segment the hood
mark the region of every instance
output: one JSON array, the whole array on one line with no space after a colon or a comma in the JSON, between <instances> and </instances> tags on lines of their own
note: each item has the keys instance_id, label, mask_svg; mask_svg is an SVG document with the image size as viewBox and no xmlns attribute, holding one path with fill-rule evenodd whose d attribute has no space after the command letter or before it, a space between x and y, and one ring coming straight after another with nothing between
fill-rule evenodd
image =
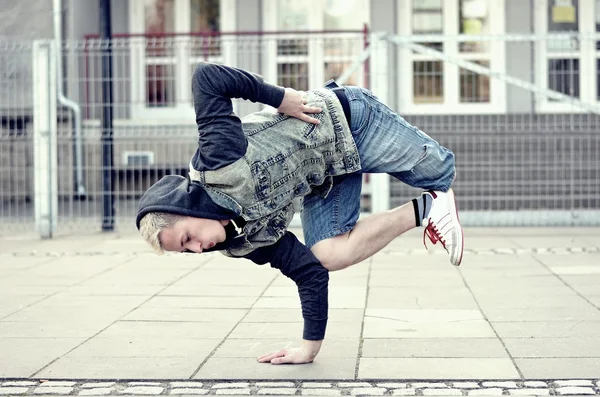
<instances>
[{"instance_id":1,"label":"hood","mask_svg":"<svg viewBox=\"0 0 600 397\"><path fill-rule=\"evenodd\" d=\"M179 215L218 220L230 220L235 219L238 215L233 211L227 209L215 203L200 184L193 182L182 176L176 175L166 175L148 189L141 198L136 219L136 225L139 230L140 225L140 221L148 212L165 212Z\"/></svg>"}]
</instances>

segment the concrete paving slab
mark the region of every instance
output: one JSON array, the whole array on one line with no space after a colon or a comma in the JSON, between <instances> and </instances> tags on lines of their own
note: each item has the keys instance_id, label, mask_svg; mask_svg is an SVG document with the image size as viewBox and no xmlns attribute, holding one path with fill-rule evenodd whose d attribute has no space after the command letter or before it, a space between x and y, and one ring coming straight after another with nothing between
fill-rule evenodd
<instances>
[{"instance_id":1,"label":"concrete paving slab","mask_svg":"<svg viewBox=\"0 0 600 397\"><path fill-rule=\"evenodd\" d=\"M459 272L468 280L474 280L480 278L486 279L487 278L513 277L532 276L547 276L552 275L552 272L543 266L538 265L538 266L512 267L498 268L480 268L475 266L462 268L462 265Z\"/></svg>"},{"instance_id":2,"label":"concrete paving slab","mask_svg":"<svg viewBox=\"0 0 600 397\"><path fill-rule=\"evenodd\" d=\"M354 378L356 362L356 358L334 358L317 360L309 365L301 365L297 366L285 365L275 365L268 363L258 363L255 358L211 358L207 362L196 375L193 379L277 379L281 380L290 379L296 380L309 379L350 379Z\"/></svg>"},{"instance_id":3,"label":"concrete paving slab","mask_svg":"<svg viewBox=\"0 0 600 397\"><path fill-rule=\"evenodd\" d=\"M557 266L575 266L600 265L597 253L576 253L568 255L538 255L537 258L538 261L543 264L550 267Z\"/></svg>"},{"instance_id":4,"label":"concrete paving slab","mask_svg":"<svg viewBox=\"0 0 600 397\"><path fill-rule=\"evenodd\" d=\"M25 295L42 295L47 296L52 295L58 292L67 290L69 287L50 285L33 285L29 286L19 285L9 285L6 280L0 280L0 299L14 296Z\"/></svg>"},{"instance_id":5,"label":"concrete paving slab","mask_svg":"<svg viewBox=\"0 0 600 397\"><path fill-rule=\"evenodd\" d=\"M36 339L30 338L14 338L0 337L0 374L0 378L27 378L53 360L60 357L83 342L86 338L40 338Z\"/></svg>"},{"instance_id":6,"label":"concrete paving slab","mask_svg":"<svg viewBox=\"0 0 600 397\"><path fill-rule=\"evenodd\" d=\"M74 296L84 295L101 296L137 295L149 297L161 291L164 287L159 285L129 285L125 284L113 285L89 284L85 282L80 283L80 284L68 287L64 291L64 292Z\"/></svg>"},{"instance_id":7,"label":"concrete paving slab","mask_svg":"<svg viewBox=\"0 0 600 397\"><path fill-rule=\"evenodd\" d=\"M87 341L68 354L67 358L90 357L141 357L152 358L156 359L162 357L184 357L193 360L202 360L208 356L215 348L220 343L220 339L197 338L156 337L145 335L137 335L139 336L119 337L105 337L99 336Z\"/></svg>"},{"instance_id":8,"label":"concrete paving slab","mask_svg":"<svg viewBox=\"0 0 600 397\"><path fill-rule=\"evenodd\" d=\"M134 295L107 295L103 296L89 295L75 295L66 291L62 291L35 304L35 308L58 308L89 309L93 307L99 307L111 311L120 311L125 312L138 306L148 299L146 296Z\"/></svg>"},{"instance_id":9,"label":"concrete paving slab","mask_svg":"<svg viewBox=\"0 0 600 397\"><path fill-rule=\"evenodd\" d=\"M413 276L448 279L460 279L461 277L460 273L457 267L451 266L445 262L443 264L439 262L429 267L426 267L419 263L404 266L395 264L397 265L390 267L382 268L378 266L378 262L373 262L372 268L370 273L370 277L387 277L405 279ZM415 272L418 268L419 272Z\"/></svg>"},{"instance_id":10,"label":"concrete paving slab","mask_svg":"<svg viewBox=\"0 0 600 397\"><path fill-rule=\"evenodd\" d=\"M521 379L510 358L361 358L358 376L362 379L462 379Z\"/></svg>"},{"instance_id":11,"label":"concrete paving slab","mask_svg":"<svg viewBox=\"0 0 600 397\"><path fill-rule=\"evenodd\" d=\"M117 267L128 259L123 257L119 260L106 261L106 257L100 256L84 257L80 258L74 257L63 257L29 268L19 272L19 276L24 277L33 277L37 278L56 277L84 279L92 277ZM56 265L60 262L60 266Z\"/></svg>"},{"instance_id":12,"label":"concrete paving slab","mask_svg":"<svg viewBox=\"0 0 600 397\"><path fill-rule=\"evenodd\" d=\"M241 322L271 322L275 323L280 322L303 322L301 311L294 309L267 309L251 308ZM359 322L363 320L364 309L330 309L328 323L337 322L348 322L352 323Z\"/></svg>"},{"instance_id":13,"label":"concrete paving slab","mask_svg":"<svg viewBox=\"0 0 600 397\"><path fill-rule=\"evenodd\" d=\"M122 308L107 307L107 308L97 312L90 310L90 307L47 306L33 305L4 318L3 321L22 322L59 322L63 321L67 323L75 319L79 322L84 322L88 321L93 322L110 323L115 321L127 313L130 309L126 307Z\"/></svg>"},{"instance_id":14,"label":"concrete paving slab","mask_svg":"<svg viewBox=\"0 0 600 397\"><path fill-rule=\"evenodd\" d=\"M478 309L477 303L470 292L466 288L458 289L445 289L439 293L435 294L429 293L425 291L418 292L413 289L410 293L408 291L390 287L372 287L369 291L369 296L367 304L367 308L396 309Z\"/></svg>"},{"instance_id":15,"label":"concrete paving slab","mask_svg":"<svg viewBox=\"0 0 600 397\"><path fill-rule=\"evenodd\" d=\"M169 338L212 338L221 339L231 331L236 324L233 322L220 322L211 324L196 322L170 322L148 321L139 322L135 321L119 321L109 326L98 336L109 338L125 338L140 337L144 336L148 337Z\"/></svg>"},{"instance_id":16,"label":"concrete paving slab","mask_svg":"<svg viewBox=\"0 0 600 397\"><path fill-rule=\"evenodd\" d=\"M581 246L583 245L579 238L571 235L567 235L563 236L537 236L533 237L525 236L521 236L517 239L514 239L515 244L519 247L526 247L549 248L565 248Z\"/></svg>"},{"instance_id":17,"label":"concrete paving slab","mask_svg":"<svg viewBox=\"0 0 600 397\"><path fill-rule=\"evenodd\" d=\"M568 266L551 266L550 270L556 274L561 275L600 275L600 265L582 265L578 266L570 265Z\"/></svg>"},{"instance_id":18,"label":"concrete paving slab","mask_svg":"<svg viewBox=\"0 0 600 397\"><path fill-rule=\"evenodd\" d=\"M22 256L18 256L7 254L0 254L0 267L5 270L15 271L15 272L24 270L32 268L51 261L55 260L55 258L46 256L34 256L30 255Z\"/></svg>"},{"instance_id":19,"label":"concrete paving slab","mask_svg":"<svg viewBox=\"0 0 600 397\"><path fill-rule=\"evenodd\" d=\"M18 270L12 269L4 269L0 268L0 277L5 278L3 277L8 277L8 276L17 272L18 272Z\"/></svg>"},{"instance_id":20,"label":"concrete paving slab","mask_svg":"<svg viewBox=\"0 0 600 397\"><path fill-rule=\"evenodd\" d=\"M293 297L260 297L252 307L262 309L293 309L300 310L301 306L299 296ZM330 290L333 287L329 286Z\"/></svg>"},{"instance_id":21,"label":"concrete paving slab","mask_svg":"<svg viewBox=\"0 0 600 397\"><path fill-rule=\"evenodd\" d=\"M235 339L254 339L287 338L296 339L302 335L303 326L303 322L293 323L254 323L244 322L237 325L228 338ZM362 326L361 322L334 322L327 325L327 338L359 338L361 333Z\"/></svg>"},{"instance_id":22,"label":"concrete paving slab","mask_svg":"<svg viewBox=\"0 0 600 397\"><path fill-rule=\"evenodd\" d=\"M397 273L393 272L390 274L372 274L369 280L369 287L395 287L399 288L404 287L418 287L422 286L435 287L446 287L457 288L464 287L464 282L459 274L450 277L424 276L420 275L417 271L411 276L400 277Z\"/></svg>"},{"instance_id":23,"label":"concrete paving slab","mask_svg":"<svg viewBox=\"0 0 600 397\"><path fill-rule=\"evenodd\" d=\"M58 360L34 375L39 378L50 379L136 379L140 380L147 379L188 379L201 364L201 358L191 360L186 357L160 357L153 359L145 357L65 357Z\"/></svg>"},{"instance_id":24,"label":"concrete paving slab","mask_svg":"<svg viewBox=\"0 0 600 397\"><path fill-rule=\"evenodd\" d=\"M166 288L159 293L159 296L179 296L183 297L196 296L209 296L213 297L220 296L226 296L233 297L237 296L256 297L260 296L266 288L259 286L254 286L250 285L244 286L228 286L206 285L200 287L191 285L179 285L175 284ZM294 293L297 294L297 289Z\"/></svg>"},{"instance_id":25,"label":"concrete paving slab","mask_svg":"<svg viewBox=\"0 0 600 397\"><path fill-rule=\"evenodd\" d=\"M475 295L480 306L484 310L491 308L537 308L550 307L548 308L563 307L575 308L582 307L589 307L589 303L584 299L576 294L570 295L555 295L550 293L546 295L527 295L523 296L515 295L493 296L480 296L475 291Z\"/></svg>"},{"instance_id":26,"label":"concrete paving slab","mask_svg":"<svg viewBox=\"0 0 600 397\"><path fill-rule=\"evenodd\" d=\"M25 286L30 287L62 287L61 289L77 284L85 280L86 278L82 276L73 276L75 277L63 276L33 277L24 273L24 271L10 274L0 280L0 289L4 290L5 287Z\"/></svg>"},{"instance_id":27,"label":"concrete paving slab","mask_svg":"<svg viewBox=\"0 0 600 397\"><path fill-rule=\"evenodd\" d=\"M366 310L365 318L395 320L395 321L408 323L412 322L423 323L448 323L464 321L479 320L483 320L485 316L478 310L456 310L434 309L406 309L402 310L398 309L382 309L370 308Z\"/></svg>"},{"instance_id":28,"label":"concrete paving slab","mask_svg":"<svg viewBox=\"0 0 600 397\"><path fill-rule=\"evenodd\" d=\"M492 322L513 322L517 323L524 322L530 322L565 321L569 322L590 321L600 321L600 311L590 305L575 308L563 307L518 308L506 308L500 307L483 309L485 316Z\"/></svg>"},{"instance_id":29,"label":"concrete paving slab","mask_svg":"<svg viewBox=\"0 0 600 397\"><path fill-rule=\"evenodd\" d=\"M367 358L387 357L404 358L412 358L416 357L429 358L443 357L448 358L507 358L508 355L501 341L495 338L471 338L431 339L413 339L403 338L401 339L364 339L362 347L362 357Z\"/></svg>"},{"instance_id":30,"label":"concrete paving slab","mask_svg":"<svg viewBox=\"0 0 600 397\"><path fill-rule=\"evenodd\" d=\"M600 286L600 275L592 274L594 275L561 275L560 278L563 282L573 287L580 286Z\"/></svg>"},{"instance_id":31,"label":"concrete paving slab","mask_svg":"<svg viewBox=\"0 0 600 397\"><path fill-rule=\"evenodd\" d=\"M266 287L274 278L280 274L276 269L266 268L255 265L252 267L248 267L248 269L238 270L234 273L226 269L209 269L201 268L194 271L174 285L192 285L197 287L207 285L232 286L262 286Z\"/></svg>"},{"instance_id":32,"label":"concrete paving slab","mask_svg":"<svg viewBox=\"0 0 600 397\"><path fill-rule=\"evenodd\" d=\"M210 308L233 309L247 309L253 306L257 298L255 297L242 297L238 296L232 297L221 296L215 297L204 296L200 297L156 296L144 303L144 307L159 308Z\"/></svg>"},{"instance_id":33,"label":"concrete paving slab","mask_svg":"<svg viewBox=\"0 0 600 397\"><path fill-rule=\"evenodd\" d=\"M572 285L574 286L570 286L576 293L580 294L589 299L591 297L589 296L594 296L599 293L598 292L599 290L598 286L590 285ZM598 306L595 302L596 306Z\"/></svg>"},{"instance_id":34,"label":"concrete paving slab","mask_svg":"<svg viewBox=\"0 0 600 397\"><path fill-rule=\"evenodd\" d=\"M215 322L236 323L242 319L246 313L246 309L223 309L201 308L172 308L152 307L142 306L131 312L122 318L122 320L129 321L163 321L186 322L204 322L210 323Z\"/></svg>"},{"instance_id":35,"label":"concrete paving slab","mask_svg":"<svg viewBox=\"0 0 600 397\"><path fill-rule=\"evenodd\" d=\"M93 321L79 322L75 319L68 322L62 321L26 322L20 322L0 321L0 336L10 338L18 337L27 338L86 338L91 337L109 325L109 321Z\"/></svg>"},{"instance_id":36,"label":"concrete paving slab","mask_svg":"<svg viewBox=\"0 0 600 397\"><path fill-rule=\"evenodd\" d=\"M517 366L520 370L525 378L532 379L572 379L593 378L597 377L600 372L600 358L516 358L515 361Z\"/></svg>"},{"instance_id":37,"label":"concrete paving slab","mask_svg":"<svg viewBox=\"0 0 600 397\"><path fill-rule=\"evenodd\" d=\"M600 330L597 337L579 337L541 338L504 338L503 341L511 356L517 358L545 358L568 357L591 358L600 358Z\"/></svg>"},{"instance_id":38,"label":"concrete paving slab","mask_svg":"<svg viewBox=\"0 0 600 397\"><path fill-rule=\"evenodd\" d=\"M29 306L34 304L48 297L45 295L11 295L3 293L4 294L0 294L0 302L3 302L0 306L0 319L6 319L10 315L24 309Z\"/></svg>"},{"instance_id":39,"label":"concrete paving slab","mask_svg":"<svg viewBox=\"0 0 600 397\"><path fill-rule=\"evenodd\" d=\"M296 335L291 338L279 338L259 339L255 338L249 339L226 339L224 343L218 347L213 357L218 358L256 358L270 352L274 352L286 348L300 347L298 336ZM323 344L318 356L319 360L328 360L332 358L357 358L360 340L359 338L350 339L346 338L332 338L326 340Z\"/></svg>"},{"instance_id":40,"label":"concrete paving slab","mask_svg":"<svg viewBox=\"0 0 600 397\"><path fill-rule=\"evenodd\" d=\"M474 261L473 266L469 267L461 265L460 271L463 272L468 268L472 268L472 270L479 269L501 269L524 268L539 267L540 263L535 256L528 254L520 254L507 255L473 255L472 260Z\"/></svg>"},{"instance_id":41,"label":"concrete paving slab","mask_svg":"<svg viewBox=\"0 0 600 397\"><path fill-rule=\"evenodd\" d=\"M471 277L465 276L465 280L467 284L473 291L482 290L486 290L493 287L497 289L504 288L519 288L523 290L533 287L545 287L550 290L554 288L561 288L565 285L557 276L553 274L547 275L521 276L517 277L511 276L497 277Z\"/></svg>"},{"instance_id":42,"label":"concrete paving slab","mask_svg":"<svg viewBox=\"0 0 600 397\"><path fill-rule=\"evenodd\" d=\"M186 274L189 270L185 269L148 269L144 271L136 270L131 270L120 268L116 268L103 273L91 279L86 281L87 285L121 285L144 286L166 286L172 284Z\"/></svg>"},{"instance_id":43,"label":"concrete paving slab","mask_svg":"<svg viewBox=\"0 0 600 397\"><path fill-rule=\"evenodd\" d=\"M600 295L593 294L595 295L588 294L584 294L584 297L592 304L599 308L600 308Z\"/></svg>"},{"instance_id":44,"label":"concrete paving slab","mask_svg":"<svg viewBox=\"0 0 600 397\"><path fill-rule=\"evenodd\" d=\"M126 262L121 265L120 268L125 271L137 271L156 270L161 271L174 269L191 271L199 268L203 268L209 260L199 255L195 255L193 260L186 260L186 255L167 254L160 256L150 254L145 255L137 255L133 256Z\"/></svg>"},{"instance_id":45,"label":"concrete paving slab","mask_svg":"<svg viewBox=\"0 0 600 397\"><path fill-rule=\"evenodd\" d=\"M469 338L491 338L495 336L494 332L487 321L483 320L467 320L456 322L440 322L436 323L432 322L425 323L413 322L403 322L395 320L376 318L365 318L363 337L366 338Z\"/></svg>"},{"instance_id":46,"label":"concrete paving slab","mask_svg":"<svg viewBox=\"0 0 600 397\"><path fill-rule=\"evenodd\" d=\"M546 287L535 286L526 288L512 287L505 285L499 287L489 286L489 288L473 288L472 291L477 298L485 298L489 297L493 298L500 297L505 297L517 296L525 298L548 294L549 289ZM562 296L570 296L574 297L579 295L569 285L564 285L560 287L551 289L553 295Z\"/></svg>"},{"instance_id":47,"label":"concrete paving slab","mask_svg":"<svg viewBox=\"0 0 600 397\"><path fill-rule=\"evenodd\" d=\"M569 321L556 319L560 321L520 322L491 322L494 329L498 334L500 338L568 338L591 337L600 337L600 322L596 321Z\"/></svg>"}]
</instances>

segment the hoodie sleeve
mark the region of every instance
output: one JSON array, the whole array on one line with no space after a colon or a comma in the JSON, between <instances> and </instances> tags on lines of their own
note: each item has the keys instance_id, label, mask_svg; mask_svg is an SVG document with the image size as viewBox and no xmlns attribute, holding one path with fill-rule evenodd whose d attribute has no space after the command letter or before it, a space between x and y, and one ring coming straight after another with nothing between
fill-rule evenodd
<instances>
[{"instance_id":1,"label":"hoodie sleeve","mask_svg":"<svg viewBox=\"0 0 600 397\"><path fill-rule=\"evenodd\" d=\"M294 234L288 231L276 244L259 248L244 257L258 264L264 264L270 261L271 267L279 269L283 274L293 280L297 286L301 302L304 325L303 338L307 340L324 340L328 317L328 292L329 272L305 245L300 242Z\"/></svg>"},{"instance_id":2,"label":"hoodie sleeve","mask_svg":"<svg viewBox=\"0 0 600 397\"><path fill-rule=\"evenodd\" d=\"M237 160L245 154L247 147L247 142L242 129L241 120L234 113L231 99L238 98L266 104L276 108L280 106L285 92L284 88L267 83L261 76L236 68L212 63L202 62L196 67L192 79L192 89L198 134L199 151L192 160L195 170L214 170L229 164Z\"/></svg>"}]
</instances>

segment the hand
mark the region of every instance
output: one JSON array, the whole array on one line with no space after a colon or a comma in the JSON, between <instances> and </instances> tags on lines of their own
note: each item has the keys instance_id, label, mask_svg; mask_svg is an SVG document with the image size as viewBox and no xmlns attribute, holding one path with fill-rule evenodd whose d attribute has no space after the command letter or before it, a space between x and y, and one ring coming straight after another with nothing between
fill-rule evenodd
<instances>
[{"instance_id":1,"label":"hand","mask_svg":"<svg viewBox=\"0 0 600 397\"><path fill-rule=\"evenodd\" d=\"M322 341L312 341L304 340L300 348L289 348L283 349L277 352L264 355L258 358L258 361L262 363L281 364L300 364L311 363L318 354L322 343Z\"/></svg>"},{"instance_id":2,"label":"hand","mask_svg":"<svg viewBox=\"0 0 600 397\"><path fill-rule=\"evenodd\" d=\"M315 107L306 106L307 101L303 98L302 93L291 88L286 88L283 100L281 104L277 110L280 112L312 124L320 124L319 120L309 116L305 113L315 114L313 113L320 113L322 109Z\"/></svg>"}]
</instances>

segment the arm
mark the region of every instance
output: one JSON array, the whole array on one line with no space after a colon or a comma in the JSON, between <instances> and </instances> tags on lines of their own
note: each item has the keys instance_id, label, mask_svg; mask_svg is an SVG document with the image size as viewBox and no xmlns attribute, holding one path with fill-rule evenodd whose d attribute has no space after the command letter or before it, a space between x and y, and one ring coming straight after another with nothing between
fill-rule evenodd
<instances>
[{"instance_id":1,"label":"arm","mask_svg":"<svg viewBox=\"0 0 600 397\"><path fill-rule=\"evenodd\" d=\"M248 144L243 132L241 121L233 112L231 98L241 98L278 107L283 100L285 92L283 88L266 83L260 76L235 68L209 63L200 63L195 69L192 79L192 89L198 134L198 142L200 150L192 161L196 170L204 170L217 169L232 163L244 155ZM229 150L222 150L225 146Z\"/></svg>"},{"instance_id":2,"label":"arm","mask_svg":"<svg viewBox=\"0 0 600 397\"><path fill-rule=\"evenodd\" d=\"M217 133L237 134L244 142L244 150L246 144L244 139L240 120L233 115L232 98L240 98L269 105L281 112L308 122L318 124L318 120L310 117L305 113L317 113L322 112L320 108L305 106L306 100L302 98L302 93L291 88L285 88L267 83L261 76L241 69L217 64L202 62L196 67L192 80L192 88L198 131L201 138L206 135Z\"/></svg>"},{"instance_id":3,"label":"arm","mask_svg":"<svg viewBox=\"0 0 600 397\"><path fill-rule=\"evenodd\" d=\"M289 349L261 357L260 362L285 363L301 363L312 362L318 353L325 335L328 311L328 289L329 273L312 253L304 244L300 243L294 234L288 231L277 243L271 246L260 248L245 256L254 262L260 264L270 262L272 267L277 268L285 275L294 281L297 285L302 307L302 313L304 320L304 326L302 348L295 350Z\"/></svg>"}]
</instances>

